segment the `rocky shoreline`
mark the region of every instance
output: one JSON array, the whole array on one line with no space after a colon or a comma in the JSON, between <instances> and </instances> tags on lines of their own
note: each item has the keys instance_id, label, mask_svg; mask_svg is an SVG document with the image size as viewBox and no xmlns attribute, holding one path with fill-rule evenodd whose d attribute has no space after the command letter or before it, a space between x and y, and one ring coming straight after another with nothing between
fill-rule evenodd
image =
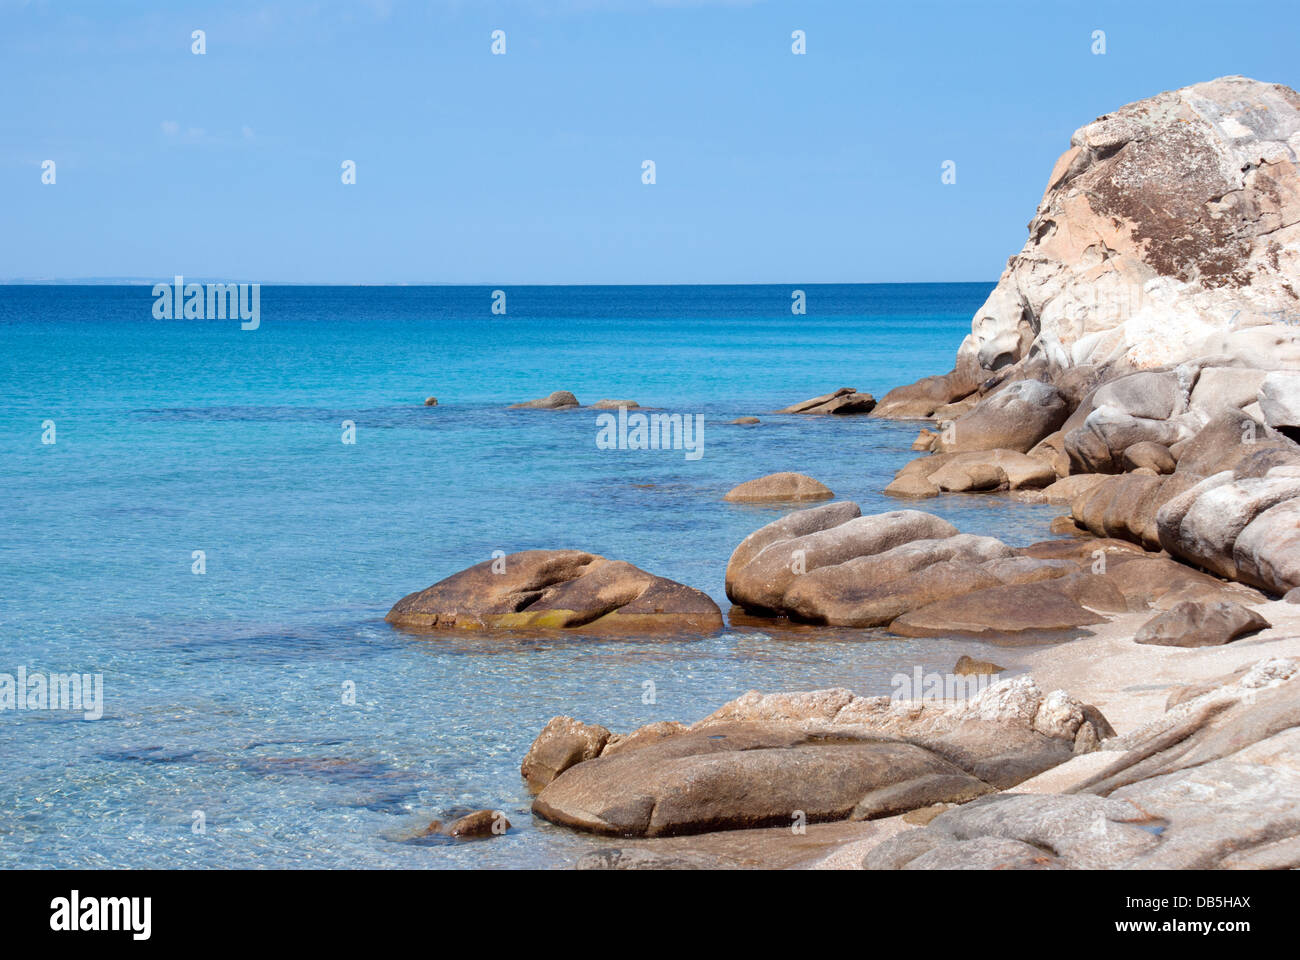
<instances>
[{"instance_id":1,"label":"rocky shoreline","mask_svg":"<svg viewBox=\"0 0 1300 960\"><path fill-rule=\"evenodd\" d=\"M884 491L917 504L934 495L1002 492L1067 508L1052 530L1069 537L1021 547L967 534L923 509L901 509L868 516L806 474L783 473L741 482L725 499L737 503L830 501L790 512L746 536L725 565L733 621L882 629L903 637L964 637L990 642L1056 640L1055 646L1019 647L1012 676L931 696L860 697L845 689L745 694L692 724L670 717L620 736L586 718L554 717L521 761L536 817L627 844L598 846L578 866L596 869L804 866L878 869L1171 867L1300 868L1300 638L1300 492L1300 266L1300 95L1287 88L1232 76L1139 101L1080 128L1051 173L1026 241L975 318L951 372L895 388L879 400L847 386L775 413L918 420L917 456ZM407 629L548 629L600 633L721 630L723 613L700 591L579 550L516 553L456 574L395 604L388 620ZM572 393L520 405L571 410ZM987 678L970 665L949 677Z\"/></svg>"}]
</instances>

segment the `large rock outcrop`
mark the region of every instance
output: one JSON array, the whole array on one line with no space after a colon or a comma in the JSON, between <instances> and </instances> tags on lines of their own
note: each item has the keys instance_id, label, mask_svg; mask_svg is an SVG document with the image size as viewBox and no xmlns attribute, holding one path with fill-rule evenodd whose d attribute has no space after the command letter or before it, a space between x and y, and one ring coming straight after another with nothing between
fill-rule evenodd
<instances>
[{"instance_id":1,"label":"large rock outcrop","mask_svg":"<svg viewBox=\"0 0 1300 960\"><path fill-rule=\"evenodd\" d=\"M896 836L869 850L862 865L869 869L943 869L975 866L992 869L1235 869L1246 868L1293 869L1300 867L1300 680L1293 660L1273 657L1173 704L1164 716L1124 736L1108 740L1098 752L1058 768L1050 776L1072 784L1061 793L1007 792L981 798L939 814L926 827Z\"/></svg>"},{"instance_id":2,"label":"large rock outcrop","mask_svg":"<svg viewBox=\"0 0 1300 960\"><path fill-rule=\"evenodd\" d=\"M1132 103L1079 129L1052 172L1021 252L1012 258L959 350L953 373L892 391L881 400L875 415L940 419L945 429L918 438L916 448L935 453L906 466L885 491L902 497L1042 486L1047 469L1060 478L1100 474L1114 479L1070 486L1066 495L1075 525L1098 536L1126 538L1215 574L1279 594L1300 586L1300 252L1300 95L1287 87L1227 76ZM1008 455L994 446L1017 450L1040 468L1018 467L1034 483L1018 484L1000 464ZM964 449L959 466L938 458Z\"/></svg>"},{"instance_id":3,"label":"large rock outcrop","mask_svg":"<svg viewBox=\"0 0 1300 960\"><path fill-rule=\"evenodd\" d=\"M1041 364L1051 380L1074 367L1146 369L1207 357L1224 357L1226 366L1300 370L1300 331L1292 325L1300 303L1300 95L1290 88L1241 77L1223 77L1131 103L1078 129L1053 169L1022 250L1010 260L993 293L975 315L970 336L961 345L950 391L930 380L901 389L900 397L914 399L920 392L949 403L978 377L1019 364ZM889 416L898 405L892 392L881 400L876 414Z\"/></svg>"},{"instance_id":4,"label":"large rock outcrop","mask_svg":"<svg viewBox=\"0 0 1300 960\"><path fill-rule=\"evenodd\" d=\"M1114 732L1099 711L1057 690L1045 696L1027 675L986 686L967 701L894 700L889 697L859 697L844 689L774 694L747 693L689 728L680 727L655 738L606 746L599 756L571 764L544 785L533 804L534 813L554 822L601 834L654 837L842 819L873 819L941 802L962 802L1008 787L1095 747ZM547 728L570 738L572 729L598 730L558 717ZM529 755L546 749L546 730Z\"/></svg>"},{"instance_id":5,"label":"large rock outcrop","mask_svg":"<svg viewBox=\"0 0 1300 960\"><path fill-rule=\"evenodd\" d=\"M856 503L840 502L790 513L750 534L734 551L726 572L727 596L748 615L844 627L882 627L904 636L994 636L1069 631L1104 622L1113 614L1156 607L1166 608L1181 600L1257 602L1254 592L1163 558L1146 557L1141 549L1115 540L1049 542L1014 549L996 538L960 534L949 522L930 514L909 509L862 517Z\"/></svg>"}]
</instances>

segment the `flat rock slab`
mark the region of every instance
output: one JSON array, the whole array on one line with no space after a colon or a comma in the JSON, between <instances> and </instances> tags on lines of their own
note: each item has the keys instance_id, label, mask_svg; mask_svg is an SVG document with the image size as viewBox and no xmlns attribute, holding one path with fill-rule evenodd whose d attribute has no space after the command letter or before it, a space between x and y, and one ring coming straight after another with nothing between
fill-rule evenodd
<instances>
[{"instance_id":1,"label":"flat rock slab","mask_svg":"<svg viewBox=\"0 0 1300 960\"><path fill-rule=\"evenodd\" d=\"M947 598L908 612L890 624L889 631L905 636L920 637L955 635L987 635L1066 630L1102 623L1108 618L1083 606L1053 579L1026 584L997 586Z\"/></svg>"},{"instance_id":2,"label":"flat rock slab","mask_svg":"<svg viewBox=\"0 0 1300 960\"><path fill-rule=\"evenodd\" d=\"M576 550L532 550L482 562L400 600L385 617L388 622L407 629L428 630L465 629L513 631L560 630L603 635L624 635L715 632L723 627L721 611L705 593L644 571L632 565Z\"/></svg>"},{"instance_id":3,"label":"flat rock slab","mask_svg":"<svg viewBox=\"0 0 1300 960\"><path fill-rule=\"evenodd\" d=\"M597 758L570 768L545 787L534 802L533 812L553 822L601 834L653 837L794 824L801 813L808 823L847 819L865 797L887 809L879 792L892 787L913 807L986 793L989 786L921 746L887 738L833 736L747 724L722 724L675 736L639 749Z\"/></svg>"},{"instance_id":4,"label":"flat rock slab","mask_svg":"<svg viewBox=\"0 0 1300 960\"><path fill-rule=\"evenodd\" d=\"M1050 866L1089 869L1135 869L1300 868L1300 678L1295 660L1270 657L1232 675L1227 681L1171 708L1165 715L1090 753L1016 786L1015 791L982 798L940 814L925 827L886 841L865 854L864 867L881 869L948 868L976 860L1001 868L1032 869ZM1040 849L1039 858L1023 857L1017 843Z\"/></svg>"}]
</instances>

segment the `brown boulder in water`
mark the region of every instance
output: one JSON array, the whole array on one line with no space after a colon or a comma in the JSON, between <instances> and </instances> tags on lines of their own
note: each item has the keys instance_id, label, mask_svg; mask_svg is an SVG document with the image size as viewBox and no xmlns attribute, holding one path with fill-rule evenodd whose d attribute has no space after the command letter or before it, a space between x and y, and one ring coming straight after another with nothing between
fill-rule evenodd
<instances>
[{"instance_id":1,"label":"brown boulder in water","mask_svg":"<svg viewBox=\"0 0 1300 960\"><path fill-rule=\"evenodd\" d=\"M716 604L703 592L649 573L627 563L576 550L528 550L480 563L398 601L385 618L398 627L421 630L459 629L508 631L554 629L601 635L623 635L714 632L722 628L722 615Z\"/></svg>"},{"instance_id":2,"label":"brown boulder in water","mask_svg":"<svg viewBox=\"0 0 1300 960\"><path fill-rule=\"evenodd\" d=\"M779 472L751 480L736 486L725 495L724 501L741 503L782 501L787 502L814 501L834 498L833 492L814 478L796 472Z\"/></svg>"}]
</instances>

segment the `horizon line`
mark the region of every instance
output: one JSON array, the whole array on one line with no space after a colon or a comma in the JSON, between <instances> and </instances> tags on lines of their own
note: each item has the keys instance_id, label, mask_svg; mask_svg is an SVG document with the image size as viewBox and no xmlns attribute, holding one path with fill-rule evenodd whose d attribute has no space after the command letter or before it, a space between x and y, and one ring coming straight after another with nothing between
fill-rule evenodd
<instances>
[{"instance_id":1,"label":"horizon line","mask_svg":"<svg viewBox=\"0 0 1300 960\"><path fill-rule=\"evenodd\" d=\"M245 283L265 286L358 287L570 287L584 286L597 287L657 286L672 287L707 286L869 286L935 284L996 284L998 280L834 281L668 281L613 282L609 281L504 282L412 281L368 282L310 281L257 281L199 276L188 278L187 282L235 284ZM0 279L0 286L151 286L174 281L137 277L87 277L83 278L20 278Z\"/></svg>"}]
</instances>

